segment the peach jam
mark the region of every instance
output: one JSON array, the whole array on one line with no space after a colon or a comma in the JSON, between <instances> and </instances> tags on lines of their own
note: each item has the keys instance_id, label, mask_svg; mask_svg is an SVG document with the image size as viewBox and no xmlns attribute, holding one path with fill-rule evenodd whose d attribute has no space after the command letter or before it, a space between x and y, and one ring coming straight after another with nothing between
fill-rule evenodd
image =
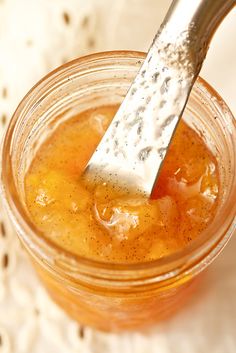
<instances>
[{"instance_id":1,"label":"peach jam","mask_svg":"<svg viewBox=\"0 0 236 353\"><path fill-rule=\"evenodd\" d=\"M88 184L85 179L81 178L81 174L117 110L117 106L103 106L85 111L61 124L41 146L37 152L26 175L25 180L26 203L31 220L39 231L56 244L70 252L91 259L114 263L134 263L155 260L171 254L183 248L196 237L209 225L215 214L218 201L218 194L220 186L218 168L215 157L208 149L199 135L194 131L182 120L179 124L156 185L151 199L126 193L117 192L113 185L104 183L96 186Z\"/></svg>"}]
</instances>

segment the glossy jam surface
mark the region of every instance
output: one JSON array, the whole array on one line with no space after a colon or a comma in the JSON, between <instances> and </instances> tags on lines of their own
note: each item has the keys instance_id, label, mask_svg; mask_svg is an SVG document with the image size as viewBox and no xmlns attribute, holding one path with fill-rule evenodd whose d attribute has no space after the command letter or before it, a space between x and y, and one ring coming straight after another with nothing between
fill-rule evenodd
<instances>
[{"instance_id":1,"label":"glossy jam surface","mask_svg":"<svg viewBox=\"0 0 236 353\"><path fill-rule=\"evenodd\" d=\"M161 172L151 200L129 194L123 194L115 192L112 185L105 185L91 186L79 177L117 110L117 106L107 106L89 110L60 125L49 139L41 146L32 163L25 179L26 202L31 219L37 228L48 238L64 249L75 254L102 261L127 263L148 261L160 258L180 250L196 237L208 226L215 214L218 200L219 181L217 164L215 159L199 136L181 120Z\"/></svg>"}]
</instances>

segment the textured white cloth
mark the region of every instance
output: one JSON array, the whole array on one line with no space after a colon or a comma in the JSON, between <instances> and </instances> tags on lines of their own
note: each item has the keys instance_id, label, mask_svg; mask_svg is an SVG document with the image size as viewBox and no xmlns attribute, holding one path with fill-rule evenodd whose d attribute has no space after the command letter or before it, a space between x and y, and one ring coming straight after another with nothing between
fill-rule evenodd
<instances>
[{"instance_id":1,"label":"textured white cloth","mask_svg":"<svg viewBox=\"0 0 236 353\"><path fill-rule=\"evenodd\" d=\"M0 217L1 221L0 234L0 353L119 353L236 353L236 259L235 255L236 239L232 239L224 251L210 268L203 280L202 286L184 310L171 319L159 325L149 332L118 335L99 333L88 328L81 328L52 303L37 279L26 256L19 243L0 203ZM7 121L21 98L36 81L49 71L62 63L85 53L109 49L135 49L146 50L170 2L162 0L15 0L0 0L0 138ZM217 87L235 112L236 49L233 39L236 35L235 22L236 14L234 10L217 34L203 70L204 76Z\"/></svg>"}]
</instances>

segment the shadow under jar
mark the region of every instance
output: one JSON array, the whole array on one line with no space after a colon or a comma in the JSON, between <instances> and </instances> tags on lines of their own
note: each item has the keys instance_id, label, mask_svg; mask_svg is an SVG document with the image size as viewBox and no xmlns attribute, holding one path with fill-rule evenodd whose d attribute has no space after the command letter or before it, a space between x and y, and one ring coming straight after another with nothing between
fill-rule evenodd
<instances>
[{"instance_id":1,"label":"shadow under jar","mask_svg":"<svg viewBox=\"0 0 236 353\"><path fill-rule=\"evenodd\" d=\"M236 127L234 118L221 98L206 82L199 78L193 89L183 117L187 124L199 134L218 162L221 187L220 200L214 219L206 229L184 249L164 258L155 261L136 264L117 264L98 262L74 255L53 243L32 224L26 206L24 183L25 176L32 161L41 145L61 123L74 116L93 107L120 104L145 57L144 53L119 51L96 54L75 60L57 69L41 80L26 96L17 109L9 125L3 145L2 154L2 194L9 213L20 239L28 252L37 271L50 296L70 315L81 323L106 331L117 331L139 329L149 326L164 318L181 306L192 289L198 274L207 267L219 253L227 242L235 229L236 199L235 163L236 153Z\"/></svg>"}]
</instances>

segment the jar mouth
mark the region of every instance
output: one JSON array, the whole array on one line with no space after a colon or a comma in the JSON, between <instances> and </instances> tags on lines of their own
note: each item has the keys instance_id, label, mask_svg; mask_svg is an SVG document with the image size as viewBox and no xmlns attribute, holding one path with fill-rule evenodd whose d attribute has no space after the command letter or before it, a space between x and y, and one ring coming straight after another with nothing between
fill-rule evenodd
<instances>
[{"instance_id":1,"label":"jar mouth","mask_svg":"<svg viewBox=\"0 0 236 353\"><path fill-rule=\"evenodd\" d=\"M89 71L91 64L98 64L103 60L135 59L141 63L145 57L145 53L133 51L113 51L89 55L74 60L61 66L47 75L34 86L23 99L17 108L10 122L3 142L2 151L2 168L1 172L2 186L2 196L9 214L13 222L16 229L29 251L34 255L35 252L43 259L49 263L54 259L53 262L63 263L64 266L68 266L82 270L87 273L92 269L97 268L104 272L105 278L110 271L118 273L121 279L130 278L135 271L144 276L151 276L150 273L155 274L160 280L173 277L194 268L196 273L200 271L206 266L206 257L207 259L207 264L212 261L228 241L236 226L235 220L236 208L236 194L235 161L232 161L232 175L229 187L230 189L221 211L221 217L218 215L204 231L200 235L184 248L172 254L157 260L140 263L133 263L129 264L102 262L83 257L73 254L57 245L48 239L40 232L36 228L27 216L17 191L11 160L11 151L15 128L20 117L30 110L33 104L40 104L40 96L45 87L52 83L52 81L56 84L60 81L60 77L62 73L68 72L68 80L72 71L81 66L86 67ZM225 126L230 128L231 142L233 149L233 156L236 157L236 124L232 114L226 104L214 89L205 81L199 77L195 85L200 92L207 97L209 104L217 105L218 109L224 117L224 122Z\"/></svg>"}]
</instances>

